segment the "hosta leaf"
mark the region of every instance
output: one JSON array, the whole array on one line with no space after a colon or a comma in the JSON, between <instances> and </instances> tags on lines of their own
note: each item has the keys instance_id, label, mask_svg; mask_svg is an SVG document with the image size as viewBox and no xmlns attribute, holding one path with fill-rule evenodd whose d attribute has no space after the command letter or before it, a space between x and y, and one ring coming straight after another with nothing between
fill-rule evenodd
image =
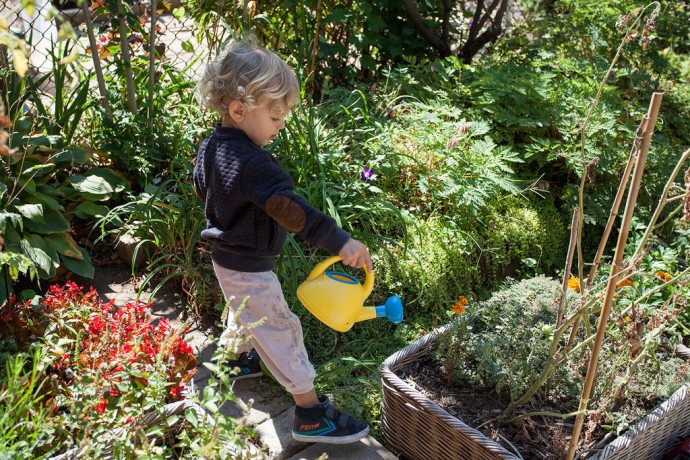
<instances>
[{"instance_id":1,"label":"hosta leaf","mask_svg":"<svg viewBox=\"0 0 690 460\"><path fill-rule=\"evenodd\" d=\"M64 210L63 206L55 199L41 192L37 186L37 193L25 194L21 196L21 200L25 203L35 204L39 204L46 208L62 211Z\"/></svg>"},{"instance_id":2,"label":"hosta leaf","mask_svg":"<svg viewBox=\"0 0 690 460\"><path fill-rule=\"evenodd\" d=\"M94 279L94 268L90 257L87 251L83 248L79 248L83 259L77 259L66 256L60 256L64 266L70 271L80 276L91 279Z\"/></svg>"},{"instance_id":3,"label":"hosta leaf","mask_svg":"<svg viewBox=\"0 0 690 460\"><path fill-rule=\"evenodd\" d=\"M46 195L55 198L62 198L62 196L54 186L39 182L35 188L36 194L40 196ZM53 206L48 206L51 207Z\"/></svg>"},{"instance_id":4,"label":"hosta leaf","mask_svg":"<svg viewBox=\"0 0 690 460\"><path fill-rule=\"evenodd\" d=\"M105 216L109 212L109 208L104 205L99 205L91 201L86 201L81 203L74 209L69 213L83 219L87 219L95 217L100 218Z\"/></svg>"},{"instance_id":5,"label":"hosta leaf","mask_svg":"<svg viewBox=\"0 0 690 460\"><path fill-rule=\"evenodd\" d=\"M62 163L78 164L81 165L86 163L94 156L94 152L92 150L80 149L66 149L68 150L63 150L56 154L53 158L56 164L62 166Z\"/></svg>"},{"instance_id":6,"label":"hosta leaf","mask_svg":"<svg viewBox=\"0 0 690 460\"><path fill-rule=\"evenodd\" d=\"M21 215L30 220L36 222L40 224L45 224L46 222L43 213L43 206L40 204L24 204L15 206L17 210Z\"/></svg>"},{"instance_id":7,"label":"hosta leaf","mask_svg":"<svg viewBox=\"0 0 690 460\"><path fill-rule=\"evenodd\" d=\"M93 168L88 170L85 174L87 177L96 176L106 181L112 187L115 192L121 192L129 188L129 183L125 175L112 169L104 168Z\"/></svg>"},{"instance_id":8,"label":"hosta leaf","mask_svg":"<svg viewBox=\"0 0 690 460\"><path fill-rule=\"evenodd\" d=\"M58 253L81 261L83 258L80 248L69 233L59 233L55 234L44 235L44 239L50 248L55 249Z\"/></svg>"},{"instance_id":9,"label":"hosta leaf","mask_svg":"<svg viewBox=\"0 0 690 460\"><path fill-rule=\"evenodd\" d=\"M109 198L114 191L113 187L104 178L94 175L85 177L83 176L74 176L69 179L73 187L85 197L89 199L98 200L104 200Z\"/></svg>"},{"instance_id":10,"label":"hosta leaf","mask_svg":"<svg viewBox=\"0 0 690 460\"><path fill-rule=\"evenodd\" d=\"M9 226L19 226L22 230L22 222L23 220L20 214L4 211L0 211L0 230L5 231L6 229L6 225L8 222L12 225Z\"/></svg>"},{"instance_id":11,"label":"hosta leaf","mask_svg":"<svg viewBox=\"0 0 690 460\"><path fill-rule=\"evenodd\" d=\"M21 176L38 177L42 176L48 173L54 169L54 165L48 163L46 164L37 164L29 167L25 169L21 172Z\"/></svg>"},{"instance_id":12,"label":"hosta leaf","mask_svg":"<svg viewBox=\"0 0 690 460\"><path fill-rule=\"evenodd\" d=\"M25 234L20 244L23 252L26 256L34 262L43 276L41 277L51 277L55 275L56 264L58 260L58 256L56 251L48 246L43 239L39 235L31 234Z\"/></svg>"},{"instance_id":13,"label":"hosta leaf","mask_svg":"<svg viewBox=\"0 0 690 460\"><path fill-rule=\"evenodd\" d=\"M24 221L25 228L34 233L46 234L66 232L70 230L70 227L68 222L60 212L56 210L44 208L44 213L45 223L39 223L29 220Z\"/></svg>"}]
</instances>

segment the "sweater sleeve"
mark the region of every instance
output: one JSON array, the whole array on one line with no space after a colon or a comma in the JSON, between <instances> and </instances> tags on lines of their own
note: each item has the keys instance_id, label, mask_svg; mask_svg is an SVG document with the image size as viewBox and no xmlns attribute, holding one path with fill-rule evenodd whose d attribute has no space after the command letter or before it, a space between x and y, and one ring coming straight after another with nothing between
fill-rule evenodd
<instances>
[{"instance_id":1,"label":"sweater sleeve","mask_svg":"<svg viewBox=\"0 0 690 460\"><path fill-rule=\"evenodd\" d=\"M337 226L334 219L317 210L294 192L294 184L290 176L268 154L264 157L252 159L245 167L242 185L246 197L262 209L288 231L294 232L312 246L324 248L333 254L337 254L349 238L349 233Z\"/></svg>"}]
</instances>

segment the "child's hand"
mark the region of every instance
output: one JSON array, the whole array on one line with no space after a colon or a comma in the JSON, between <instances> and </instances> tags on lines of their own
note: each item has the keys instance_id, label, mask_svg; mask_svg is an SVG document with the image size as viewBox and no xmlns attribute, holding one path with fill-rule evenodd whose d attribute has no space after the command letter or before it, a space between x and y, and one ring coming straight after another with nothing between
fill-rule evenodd
<instances>
[{"instance_id":1,"label":"child's hand","mask_svg":"<svg viewBox=\"0 0 690 460\"><path fill-rule=\"evenodd\" d=\"M338 254L342 259L343 263L348 266L359 268L366 266L368 272L373 272L373 264L369 252L365 245L358 241L351 238L346 241L346 242Z\"/></svg>"}]
</instances>

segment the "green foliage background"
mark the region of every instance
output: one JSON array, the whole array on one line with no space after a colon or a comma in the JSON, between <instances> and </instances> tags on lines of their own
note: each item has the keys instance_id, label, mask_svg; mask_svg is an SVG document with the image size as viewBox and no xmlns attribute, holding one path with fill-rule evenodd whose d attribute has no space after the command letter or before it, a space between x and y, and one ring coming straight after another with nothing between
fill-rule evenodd
<instances>
[{"instance_id":1,"label":"green foliage background","mask_svg":"<svg viewBox=\"0 0 690 460\"><path fill-rule=\"evenodd\" d=\"M585 165L592 164L585 182L583 261L590 262L597 247L638 126L654 90L665 94L638 203L637 221L646 222L680 153L690 146L690 8L687 2L664 2L654 24L646 23L653 8L649 7L635 36L624 46L588 123L582 151L580 129L600 86L630 21L647 3L635 0L592 1L570 0L518 2L522 16L502 38L486 47L469 65L454 56L439 60L416 32L399 1L333 3L284 1L231 3L185 0L175 15L195 21L195 39L216 54L227 40L250 30L294 66L302 85L303 102L292 114L279 138L269 148L294 179L297 191L369 247L376 264L376 289L369 302L380 305L391 294L401 295L406 308L405 322L397 327L377 319L356 325L348 334L336 334L314 319L297 301L294 292L314 264L328 255L290 237L277 266L288 300L303 321L307 347L320 371L319 389L349 392L358 403L350 409L378 426L378 364L393 351L447 320L447 309L462 295L488 299L506 277L562 277L570 223ZM31 274L40 278L39 291L55 278L61 265L88 278L93 269L89 255L111 251L117 235L128 232L141 237L145 264L131 269L153 287L175 282L196 318L213 322L222 302L212 274L207 243L198 238L204 224L202 205L193 192L191 173L198 142L211 132L216 115L202 112L194 98L194 82L163 61L156 62L156 81L148 82L147 62L139 56L132 61L139 113L131 114L126 103L126 81L116 39L108 66L111 118L97 99L85 90L96 78L73 61L61 63L72 43L56 51L53 75L63 88L45 104L37 103L38 117L22 111L25 102L44 98L39 81L14 73L11 53L1 52L0 97L12 123L1 139L13 153L0 155L0 224L4 283L0 303ZM672 245L688 236L672 218L655 233ZM82 256L43 248L40 240L54 240L57 234ZM57 231L34 210L39 200L62 225ZM431 28L438 26L437 4L420 4ZM146 38L134 12L126 9L129 31ZM66 84L71 74L82 77L75 89ZM375 171L372 180L362 180L364 167ZM99 32L111 31L112 24L103 23ZM113 6L106 2L102 11L112 13ZM37 160L36 151L53 160Z\"/></svg>"}]
</instances>

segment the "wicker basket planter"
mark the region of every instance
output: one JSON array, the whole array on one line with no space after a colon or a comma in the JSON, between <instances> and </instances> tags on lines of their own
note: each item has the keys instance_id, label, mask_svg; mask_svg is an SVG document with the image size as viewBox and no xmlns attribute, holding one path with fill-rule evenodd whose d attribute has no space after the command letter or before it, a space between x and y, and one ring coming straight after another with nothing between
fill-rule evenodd
<instances>
[{"instance_id":1,"label":"wicker basket planter","mask_svg":"<svg viewBox=\"0 0 690 460\"><path fill-rule=\"evenodd\" d=\"M520 460L519 456L495 442L449 413L399 378L394 372L421 359L433 350L439 338L450 326L443 326L394 354L384 361L381 367L383 398L381 433L387 444L406 458L418 460L437 459L457 460L461 459L484 460L507 459ZM666 401L624 434L590 458L601 460L606 459L652 460L659 459L676 444L680 438L690 436L690 400L689 387L686 383Z\"/></svg>"}]
</instances>

